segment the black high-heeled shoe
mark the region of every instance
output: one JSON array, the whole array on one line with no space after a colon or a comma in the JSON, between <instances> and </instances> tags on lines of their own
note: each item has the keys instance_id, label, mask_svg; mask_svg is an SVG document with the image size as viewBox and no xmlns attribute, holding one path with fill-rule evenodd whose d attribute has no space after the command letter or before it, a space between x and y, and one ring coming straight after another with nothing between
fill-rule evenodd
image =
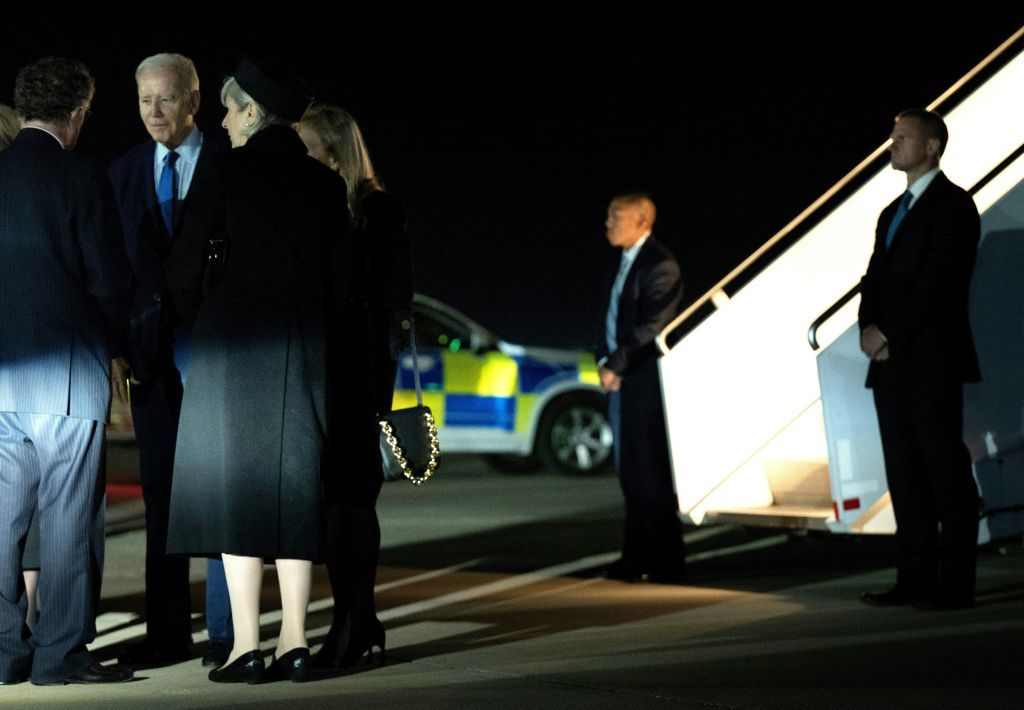
<instances>
[{"instance_id":1,"label":"black high-heeled shoe","mask_svg":"<svg viewBox=\"0 0 1024 710\"><path fill-rule=\"evenodd\" d=\"M235 683L244 682L250 684L257 684L262 682L265 674L265 663L262 655L258 649L246 653L240 656L233 662L220 668L211 670L208 677L211 681L221 683Z\"/></svg>"},{"instance_id":2,"label":"black high-heeled shoe","mask_svg":"<svg viewBox=\"0 0 1024 710\"><path fill-rule=\"evenodd\" d=\"M340 668L348 668L354 666L359 660L365 656L369 665L383 666L386 662L385 639L385 630L383 625L378 619L374 618L372 627L363 634L355 634L350 639L343 655L336 662L336 666ZM378 659L374 659L374 648L380 649Z\"/></svg>"},{"instance_id":3,"label":"black high-heeled shoe","mask_svg":"<svg viewBox=\"0 0 1024 710\"><path fill-rule=\"evenodd\" d=\"M264 677L265 682L270 682L282 680L290 680L294 682L304 682L308 680L310 667L310 657L309 648L299 647L289 651L279 658L274 658Z\"/></svg>"},{"instance_id":4,"label":"black high-heeled shoe","mask_svg":"<svg viewBox=\"0 0 1024 710\"><path fill-rule=\"evenodd\" d=\"M374 617L369 631L361 633L352 631L348 624L339 634L332 628L321 647L311 659L311 666L316 669L339 669L353 667L365 654L368 663L382 666L386 663L385 646L385 631L382 623ZM374 658L374 648L379 649L379 656Z\"/></svg>"}]
</instances>

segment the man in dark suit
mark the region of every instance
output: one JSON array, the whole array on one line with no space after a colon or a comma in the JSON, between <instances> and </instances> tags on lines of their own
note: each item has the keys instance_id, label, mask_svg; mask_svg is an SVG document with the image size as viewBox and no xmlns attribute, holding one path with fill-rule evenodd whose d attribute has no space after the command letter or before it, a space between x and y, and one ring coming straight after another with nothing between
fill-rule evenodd
<instances>
[{"instance_id":1,"label":"man in dark suit","mask_svg":"<svg viewBox=\"0 0 1024 710\"><path fill-rule=\"evenodd\" d=\"M194 121L200 102L198 75L191 60L179 54L159 54L143 59L136 71L140 115L151 138L130 150L114 162L110 171L125 227L125 243L137 279L132 314L130 362L133 376L132 411L140 457L140 474L146 510L146 601L147 639L129 648L120 657L121 661L140 667L178 662L191 657L189 558L165 554L174 453L188 351L188 335L169 297L163 266L186 208L193 176L203 171L214 155L227 149L227 143L221 135L201 132ZM232 644L231 616L222 564L216 560L207 566L207 621L211 642L203 665L221 665Z\"/></svg>"},{"instance_id":2,"label":"man in dark suit","mask_svg":"<svg viewBox=\"0 0 1024 710\"><path fill-rule=\"evenodd\" d=\"M0 683L18 683L30 675L34 684L121 682L132 677L131 671L98 666L85 646L96 637L95 616L102 565L104 493L100 471L112 380L120 383L125 364L112 362L127 325L130 296L130 272L122 242L120 220L104 168L71 152L92 102L94 82L86 67L76 60L49 57L22 68L17 77L14 100L24 124L11 146L0 154L0 346L0 566ZM45 602L30 639L24 633L26 602L20 567L22 550L33 511L39 520L40 544L39 596Z\"/></svg>"},{"instance_id":3,"label":"man in dark suit","mask_svg":"<svg viewBox=\"0 0 1024 710\"><path fill-rule=\"evenodd\" d=\"M601 385L609 394L609 413L614 433L616 462L627 509L622 557L608 568L607 577L629 581L678 582L682 578L685 556L670 465L655 342L656 335L677 314L682 294L682 283L678 264L670 252L650 235L656 215L654 202L645 194L625 194L612 199L605 224L609 243L623 251L610 294L603 338L597 353Z\"/></svg>"},{"instance_id":4,"label":"man in dark suit","mask_svg":"<svg viewBox=\"0 0 1024 710\"><path fill-rule=\"evenodd\" d=\"M881 213L876 230L874 250L862 281L859 317L862 351L871 359L866 383L873 391L881 434L888 484L897 525L896 537L899 553L896 586L886 592L864 592L861 600L876 607L912 603L922 608L951 609L973 606L979 501L969 453L963 442L963 383L979 381L980 373L968 318L969 289L980 233L979 213L971 197L938 170L948 136L945 124L936 113L914 109L898 114L891 136L891 165L906 174L908 190Z\"/></svg>"}]
</instances>

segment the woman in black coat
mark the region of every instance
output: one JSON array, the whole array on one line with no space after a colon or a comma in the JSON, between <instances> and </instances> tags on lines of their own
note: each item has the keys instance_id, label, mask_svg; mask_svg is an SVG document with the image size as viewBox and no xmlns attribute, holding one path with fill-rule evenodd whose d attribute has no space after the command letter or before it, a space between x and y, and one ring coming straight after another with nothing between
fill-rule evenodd
<instances>
[{"instance_id":1,"label":"woman in black coat","mask_svg":"<svg viewBox=\"0 0 1024 710\"><path fill-rule=\"evenodd\" d=\"M334 340L330 349L331 384L328 398L331 426L323 476L326 496L326 557L334 601L332 626L313 663L320 667L348 667L376 647L384 654L384 628L376 615L373 591L380 544L380 530L375 505L383 481L376 420L391 410L398 355L403 339L402 321L409 317L413 292L412 244L405 228L405 212L400 202L384 190L376 176L358 125L346 111L330 105L311 108L296 129L312 156L340 174L348 184L347 205L355 230L352 240L359 278L350 298L337 313L334 332L352 334L363 341L363 347L354 348ZM351 373L369 373L369 377L355 376Z\"/></svg>"},{"instance_id":2,"label":"woman in black coat","mask_svg":"<svg viewBox=\"0 0 1024 710\"><path fill-rule=\"evenodd\" d=\"M311 562L320 558L320 459L326 432L326 360L328 315L335 292L346 290L345 257L337 249L347 243L348 219L344 206L345 182L305 155L305 147L291 126L309 104L308 93L280 67L243 58L235 75L225 82L220 98L228 110L224 122L234 148L198 186L167 269L181 313L195 312L191 359L184 395L174 468L168 552L198 556L223 555L235 632L234 646L225 666L209 673L213 682L263 681L265 664L259 650L259 602L264 558L276 561L281 590L283 621L268 679L305 680L309 655L304 626L310 588ZM207 296L201 295L207 246L219 241L224 264L212 286L206 277Z\"/></svg>"}]
</instances>

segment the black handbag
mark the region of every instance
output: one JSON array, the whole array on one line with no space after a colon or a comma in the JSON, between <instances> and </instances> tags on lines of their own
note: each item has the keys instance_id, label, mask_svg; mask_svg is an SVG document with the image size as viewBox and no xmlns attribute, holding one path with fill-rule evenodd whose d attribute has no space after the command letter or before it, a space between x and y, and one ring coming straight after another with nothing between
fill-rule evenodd
<instances>
[{"instance_id":1,"label":"black handbag","mask_svg":"<svg viewBox=\"0 0 1024 710\"><path fill-rule=\"evenodd\" d=\"M430 408L423 405L413 321L410 316L410 344L417 401L417 407L395 410L380 418L380 447L383 464L383 478L388 481L407 479L418 487L432 476L439 464L440 452L435 422Z\"/></svg>"}]
</instances>

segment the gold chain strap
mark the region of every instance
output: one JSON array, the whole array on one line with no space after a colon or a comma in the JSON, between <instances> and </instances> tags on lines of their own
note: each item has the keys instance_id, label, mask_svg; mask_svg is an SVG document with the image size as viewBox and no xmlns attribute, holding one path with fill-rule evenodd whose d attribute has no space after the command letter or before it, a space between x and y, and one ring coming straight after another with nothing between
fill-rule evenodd
<instances>
[{"instance_id":1,"label":"gold chain strap","mask_svg":"<svg viewBox=\"0 0 1024 710\"><path fill-rule=\"evenodd\" d=\"M431 477L438 466L440 453L435 422L431 412L424 412L424 417L427 424L428 433L430 437L431 451L427 466L422 476L416 476L413 472L403 450L399 445L390 423L385 420L380 420L379 424L385 436L385 440L390 447L393 455L403 470L404 475L415 485L419 486Z\"/></svg>"}]
</instances>

